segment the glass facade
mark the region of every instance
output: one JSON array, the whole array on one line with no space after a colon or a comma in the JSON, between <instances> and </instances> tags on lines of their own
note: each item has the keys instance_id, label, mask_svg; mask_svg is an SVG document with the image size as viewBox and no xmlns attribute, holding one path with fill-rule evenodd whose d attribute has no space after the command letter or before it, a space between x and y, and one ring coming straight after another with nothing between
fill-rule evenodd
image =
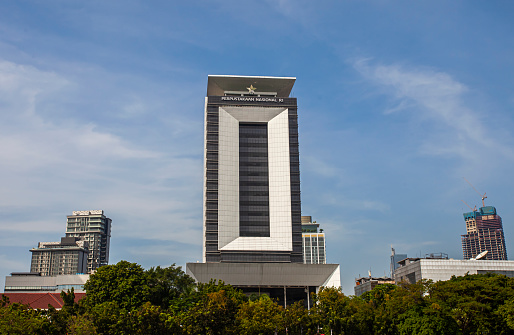
<instances>
[{"instance_id":1,"label":"glass facade","mask_svg":"<svg viewBox=\"0 0 514 335\"><path fill-rule=\"evenodd\" d=\"M269 191L268 168L268 135L266 123L239 123L239 172L240 218L239 222L240 236L251 237L270 237L269 207Z\"/></svg>"},{"instance_id":2,"label":"glass facade","mask_svg":"<svg viewBox=\"0 0 514 335\"><path fill-rule=\"evenodd\" d=\"M324 233L316 233L314 234L303 234L303 262L306 264L326 264L325 239Z\"/></svg>"}]
</instances>

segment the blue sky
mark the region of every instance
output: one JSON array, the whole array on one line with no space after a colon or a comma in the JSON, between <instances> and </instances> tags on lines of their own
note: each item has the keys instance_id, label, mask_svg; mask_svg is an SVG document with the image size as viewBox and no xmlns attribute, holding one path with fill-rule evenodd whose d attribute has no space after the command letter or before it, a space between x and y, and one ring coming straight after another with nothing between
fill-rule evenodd
<instances>
[{"instance_id":1,"label":"blue sky","mask_svg":"<svg viewBox=\"0 0 514 335\"><path fill-rule=\"evenodd\" d=\"M298 77L292 93L298 100L303 215L311 215L326 231L329 262L340 263L344 293L353 294L353 279L370 271L375 276L388 275L390 246L412 257L442 251L457 259L462 258L460 235L466 233L462 213L469 210L461 201L480 206L480 196L462 179L466 177L481 192L487 192L486 205L494 205L503 219L508 252L514 253L514 178L514 42L513 3L509 1L179 1L72 1L0 1L0 240L0 291L9 272L30 270L30 249L40 241L56 241L64 235L66 218L74 210L104 209L113 222L110 263L125 259L147 267L201 261L203 136L203 110L208 74L287 76Z\"/></svg>"}]
</instances>

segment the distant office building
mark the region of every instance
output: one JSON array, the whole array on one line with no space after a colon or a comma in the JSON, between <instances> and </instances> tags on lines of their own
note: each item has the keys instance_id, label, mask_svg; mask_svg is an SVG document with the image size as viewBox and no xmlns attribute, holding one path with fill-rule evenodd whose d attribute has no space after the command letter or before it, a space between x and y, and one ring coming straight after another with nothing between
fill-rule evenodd
<instances>
[{"instance_id":1,"label":"distant office building","mask_svg":"<svg viewBox=\"0 0 514 335\"><path fill-rule=\"evenodd\" d=\"M392 278L394 277L394 273L399 266L398 262L406 258L407 258L407 254L396 254L396 253L395 249L391 246L391 252L390 261L391 259L390 268L390 273Z\"/></svg>"},{"instance_id":2,"label":"distant office building","mask_svg":"<svg viewBox=\"0 0 514 335\"><path fill-rule=\"evenodd\" d=\"M108 265L111 231L111 220L105 216L103 210L93 210L91 211L74 211L73 215L67 216L66 237L78 237L89 243L89 251L87 263L87 273L91 273L101 266Z\"/></svg>"},{"instance_id":3,"label":"distant office building","mask_svg":"<svg viewBox=\"0 0 514 335\"><path fill-rule=\"evenodd\" d=\"M408 258L400 261L400 266L395 272L394 278L396 283L404 281L411 283L415 283L422 279L429 279L435 281L441 281L448 280L453 276L463 276L467 274L475 274L496 273L505 275L509 277L514 277L514 261L480 260L458 260L448 259L426 258Z\"/></svg>"},{"instance_id":4,"label":"distant office building","mask_svg":"<svg viewBox=\"0 0 514 335\"><path fill-rule=\"evenodd\" d=\"M65 275L81 273L86 273L87 269L88 247L88 243L76 237L63 237L60 242L39 242L38 247L30 250L32 254L31 266L30 271L34 273L39 273L43 276L50 276Z\"/></svg>"},{"instance_id":5,"label":"distant office building","mask_svg":"<svg viewBox=\"0 0 514 335\"><path fill-rule=\"evenodd\" d=\"M211 279L220 279L248 293L266 293L285 305L300 300L309 300L309 292L314 292L320 286L340 286L339 266L335 264L303 264L297 109L297 99L289 96L296 79L291 77L235 76L217 76L209 75L205 103L204 182L204 208L203 263L187 263L186 272L199 282L207 282Z\"/></svg>"},{"instance_id":6,"label":"distant office building","mask_svg":"<svg viewBox=\"0 0 514 335\"><path fill-rule=\"evenodd\" d=\"M463 214L466 224L467 234L462 235L462 243L464 259L471 259L484 252L487 251L486 260L507 260L507 255L501 216L497 215L496 208L492 206L485 206L476 211L465 213Z\"/></svg>"},{"instance_id":7,"label":"distant office building","mask_svg":"<svg viewBox=\"0 0 514 335\"><path fill-rule=\"evenodd\" d=\"M326 264L326 259L325 236L321 228L318 232L319 226L316 222L312 222L312 216L301 216L302 228L303 256L304 264Z\"/></svg>"},{"instance_id":8,"label":"distant office building","mask_svg":"<svg viewBox=\"0 0 514 335\"><path fill-rule=\"evenodd\" d=\"M386 277L362 277L356 279L356 284L354 288L354 292L356 296L359 296L366 292L370 291L376 287L376 286L386 284L395 284L395 282L392 278Z\"/></svg>"}]
</instances>

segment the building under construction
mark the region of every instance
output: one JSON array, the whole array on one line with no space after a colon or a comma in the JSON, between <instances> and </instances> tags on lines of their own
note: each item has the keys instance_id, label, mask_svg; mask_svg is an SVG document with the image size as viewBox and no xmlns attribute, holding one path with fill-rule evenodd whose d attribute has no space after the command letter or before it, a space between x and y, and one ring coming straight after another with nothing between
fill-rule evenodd
<instances>
[{"instance_id":1,"label":"building under construction","mask_svg":"<svg viewBox=\"0 0 514 335\"><path fill-rule=\"evenodd\" d=\"M487 252L483 258L489 260L507 260L507 255L501 216L497 215L496 208L492 206L485 206L477 210L463 214L466 224L467 234L462 235L462 243L464 259L471 259L483 253Z\"/></svg>"}]
</instances>

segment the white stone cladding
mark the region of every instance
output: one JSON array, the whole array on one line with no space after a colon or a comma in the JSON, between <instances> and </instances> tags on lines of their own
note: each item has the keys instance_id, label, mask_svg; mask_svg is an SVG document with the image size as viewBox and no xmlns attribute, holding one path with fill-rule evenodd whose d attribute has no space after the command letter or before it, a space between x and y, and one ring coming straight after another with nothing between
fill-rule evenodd
<instances>
[{"instance_id":1,"label":"white stone cladding","mask_svg":"<svg viewBox=\"0 0 514 335\"><path fill-rule=\"evenodd\" d=\"M219 157L218 190L218 250L257 251L292 251L291 187L290 182L289 138L288 108L252 107L219 107L219 140L218 153ZM239 122L268 122L268 151L270 222L270 237L239 237Z\"/></svg>"}]
</instances>

